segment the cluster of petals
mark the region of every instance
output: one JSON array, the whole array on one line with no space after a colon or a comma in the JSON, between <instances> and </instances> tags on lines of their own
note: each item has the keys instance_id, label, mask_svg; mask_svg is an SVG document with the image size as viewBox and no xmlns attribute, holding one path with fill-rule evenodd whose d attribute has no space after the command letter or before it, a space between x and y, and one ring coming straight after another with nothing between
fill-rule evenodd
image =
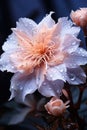
<instances>
[{"instance_id":1,"label":"cluster of petals","mask_svg":"<svg viewBox=\"0 0 87 130\"><path fill-rule=\"evenodd\" d=\"M80 8L79 10L73 11L72 10L70 17L71 15L71 18L76 25L83 27L87 27L87 8Z\"/></svg>"},{"instance_id":2,"label":"cluster of petals","mask_svg":"<svg viewBox=\"0 0 87 130\"><path fill-rule=\"evenodd\" d=\"M62 89L64 85L64 82L68 82L71 84L80 84L85 82L86 78L85 72L81 69L80 65L85 65L87 62L87 51L82 48L79 47L80 41L77 37L80 31L80 28L73 25L73 24L67 17L59 18L57 23L55 23L55 22L51 17L52 11L50 14L46 15L39 24L36 23L32 20L27 18L20 18L18 22L17 23L17 27L12 29L12 33L2 47L2 48L4 52L1 56L0 61L0 70L2 71L6 71L14 73L14 74L11 80L11 85L10 87L11 95L10 99L14 98L18 100L20 102L24 102L27 95L33 93L37 90L43 95L47 97L53 96L58 97L60 96Z\"/></svg>"}]
</instances>

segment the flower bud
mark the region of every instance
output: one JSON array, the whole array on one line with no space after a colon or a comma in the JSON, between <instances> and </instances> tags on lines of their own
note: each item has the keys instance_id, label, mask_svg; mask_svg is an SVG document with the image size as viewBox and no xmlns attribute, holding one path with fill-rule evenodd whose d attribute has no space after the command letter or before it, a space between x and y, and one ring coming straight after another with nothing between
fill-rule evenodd
<instances>
[{"instance_id":1,"label":"flower bud","mask_svg":"<svg viewBox=\"0 0 87 130\"><path fill-rule=\"evenodd\" d=\"M73 11L71 12L70 16L72 20L77 26L86 27L87 25L87 8L80 8L79 10Z\"/></svg>"},{"instance_id":2,"label":"flower bud","mask_svg":"<svg viewBox=\"0 0 87 130\"><path fill-rule=\"evenodd\" d=\"M68 100L65 104L61 99L59 99L55 97L53 97L45 106L45 108L49 114L56 116L60 116L61 115L65 112L66 108L70 107L69 106L68 104L69 102Z\"/></svg>"}]
</instances>

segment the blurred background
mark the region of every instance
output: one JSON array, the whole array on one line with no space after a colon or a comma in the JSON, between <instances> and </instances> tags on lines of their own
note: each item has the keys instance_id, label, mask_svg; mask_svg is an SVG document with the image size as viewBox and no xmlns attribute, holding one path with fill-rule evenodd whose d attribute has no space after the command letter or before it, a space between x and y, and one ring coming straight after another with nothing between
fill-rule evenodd
<instances>
[{"instance_id":1,"label":"blurred background","mask_svg":"<svg viewBox=\"0 0 87 130\"><path fill-rule=\"evenodd\" d=\"M65 17L70 15L71 10L75 10L80 8L81 7L87 7L87 0L0 0L0 54L2 54L2 46L7 37L11 34L11 28L16 26L16 20L17 22L20 17L25 17L30 18L37 22L38 24L42 19L43 17L51 11L54 11L55 13L54 15L53 13L53 18L56 22L59 17ZM12 74L10 73L4 72L0 72L0 105L1 105L8 101L10 94L9 89L10 85L10 81ZM13 128L8 128L11 129ZM14 128L15 130L15 127Z\"/></svg>"}]
</instances>

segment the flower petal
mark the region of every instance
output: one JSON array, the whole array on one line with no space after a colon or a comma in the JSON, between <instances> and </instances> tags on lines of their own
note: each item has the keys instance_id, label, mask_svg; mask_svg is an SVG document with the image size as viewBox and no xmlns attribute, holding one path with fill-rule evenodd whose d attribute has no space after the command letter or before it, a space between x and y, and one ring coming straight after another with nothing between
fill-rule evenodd
<instances>
[{"instance_id":1,"label":"flower petal","mask_svg":"<svg viewBox=\"0 0 87 130\"><path fill-rule=\"evenodd\" d=\"M72 84L76 85L81 84L86 82L86 76L83 70L79 67L75 68L71 68L69 69L68 67L67 72L67 77L68 75L67 80L70 84Z\"/></svg>"},{"instance_id":2,"label":"flower petal","mask_svg":"<svg viewBox=\"0 0 87 130\"><path fill-rule=\"evenodd\" d=\"M15 34L11 33L13 34L9 35L9 38L8 36L7 41L3 44L2 49L5 51L13 51L17 49L19 49L18 43L18 39L17 41Z\"/></svg>"},{"instance_id":3,"label":"flower petal","mask_svg":"<svg viewBox=\"0 0 87 130\"><path fill-rule=\"evenodd\" d=\"M47 72L46 76L48 80L52 80L53 81L59 79L59 80L63 80L65 83L66 79L66 66L63 64L60 65L51 67L50 66L47 70Z\"/></svg>"},{"instance_id":4,"label":"flower petal","mask_svg":"<svg viewBox=\"0 0 87 130\"><path fill-rule=\"evenodd\" d=\"M36 70L36 83L38 88L39 88L44 80L44 77L46 73L46 65L42 65L41 67L36 69L35 72Z\"/></svg>"},{"instance_id":5,"label":"flower petal","mask_svg":"<svg viewBox=\"0 0 87 130\"><path fill-rule=\"evenodd\" d=\"M77 50L69 55L68 54L68 58L67 56L65 60L64 59L64 63L65 63L67 67L72 68L74 68L78 66L79 65L83 65L87 64L87 51L86 51L82 48L78 48Z\"/></svg>"},{"instance_id":6,"label":"flower petal","mask_svg":"<svg viewBox=\"0 0 87 130\"><path fill-rule=\"evenodd\" d=\"M45 80L41 86L41 87L38 88L38 91L43 95L47 97L56 96L56 97L60 97L62 89L64 85L63 81L61 80L50 81L46 79Z\"/></svg>"},{"instance_id":7,"label":"flower petal","mask_svg":"<svg viewBox=\"0 0 87 130\"><path fill-rule=\"evenodd\" d=\"M62 45L63 46L62 49L64 50L61 50L70 54L71 53L77 49L80 43L80 40L75 37L75 36L68 34L66 34L64 40L63 38Z\"/></svg>"},{"instance_id":8,"label":"flower petal","mask_svg":"<svg viewBox=\"0 0 87 130\"><path fill-rule=\"evenodd\" d=\"M68 20L68 17L62 17L64 18L59 18L58 23L60 27L61 25L61 32L60 30L61 37L62 37L67 34L71 34L75 36L77 36L79 34L80 30L80 28L78 27L73 26L73 22L72 24L71 20Z\"/></svg>"},{"instance_id":9,"label":"flower petal","mask_svg":"<svg viewBox=\"0 0 87 130\"><path fill-rule=\"evenodd\" d=\"M18 99L20 103L21 102L24 102L26 95L31 94L37 89L35 77L35 75L33 74L28 75L20 73L17 73L12 77L11 82L10 90L12 94L10 99L12 99L14 97Z\"/></svg>"},{"instance_id":10,"label":"flower petal","mask_svg":"<svg viewBox=\"0 0 87 130\"><path fill-rule=\"evenodd\" d=\"M10 53L4 53L1 55L0 64L0 70L2 71L6 71L7 69L8 72L12 72L13 73L17 72L17 68L16 70L15 66L13 66L13 63L11 61L9 55L13 52L8 52Z\"/></svg>"},{"instance_id":11,"label":"flower petal","mask_svg":"<svg viewBox=\"0 0 87 130\"><path fill-rule=\"evenodd\" d=\"M17 29L24 32L25 33L29 36L33 36L37 31L37 25L33 20L26 18L20 18L18 23L17 21Z\"/></svg>"},{"instance_id":12,"label":"flower petal","mask_svg":"<svg viewBox=\"0 0 87 130\"><path fill-rule=\"evenodd\" d=\"M44 25L46 25L50 28L54 27L52 26L55 25L55 21L51 18L51 16L53 13L54 12L50 12L50 14L45 17L38 25L38 28L40 28Z\"/></svg>"}]
</instances>

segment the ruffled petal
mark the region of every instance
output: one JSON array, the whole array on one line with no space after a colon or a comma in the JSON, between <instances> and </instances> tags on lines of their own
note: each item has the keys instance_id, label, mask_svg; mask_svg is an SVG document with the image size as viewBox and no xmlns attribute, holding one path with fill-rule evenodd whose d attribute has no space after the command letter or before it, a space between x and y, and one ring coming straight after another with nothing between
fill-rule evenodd
<instances>
[{"instance_id":1,"label":"ruffled petal","mask_svg":"<svg viewBox=\"0 0 87 130\"><path fill-rule=\"evenodd\" d=\"M17 21L17 27L16 28L21 31L22 31L28 35L30 37L34 35L37 31L37 25L33 20L26 18L20 18L18 23Z\"/></svg>"},{"instance_id":2,"label":"ruffled petal","mask_svg":"<svg viewBox=\"0 0 87 130\"><path fill-rule=\"evenodd\" d=\"M65 83L66 79L66 66L63 64L60 65L51 67L50 66L47 70L47 72L46 76L48 80L53 81L58 80L56 79L60 80L63 80Z\"/></svg>"},{"instance_id":3,"label":"ruffled petal","mask_svg":"<svg viewBox=\"0 0 87 130\"><path fill-rule=\"evenodd\" d=\"M5 51L16 51L14 50L19 49L18 42L18 41L14 33L10 34L12 35L8 35L10 36L8 37L6 42L3 44L2 49Z\"/></svg>"},{"instance_id":4,"label":"ruffled petal","mask_svg":"<svg viewBox=\"0 0 87 130\"><path fill-rule=\"evenodd\" d=\"M0 64L0 70L2 71L6 71L14 73L18 71L17 70L16 68L11 61L10 56L10 54L13 52L8 52L10 53L4 53L1 55Z\"/></svg>"},{"instance_id":5,"label":"ruffled petal","mask_svg":"<svg viewBox=\"0 0 87 130\"><path fill-rule=\"evenodd\" d=\"M14 98L14 97L18 99L20 103L21 102L24 102L26 95L31 94L37 89L35 77L35 75L33 74L28 75L20 73L16 73L12 78L11 81L10 92L11 90L11 95L10 99Z\"/></svg>"},{"instance_id":6,"label":"ruffled petal","mask_svg":"<svg viewBox=\"0 0 87 130\"><path fill-rule=\"evenodd\" d=\"M67 68L67 74L68 78L67 76L67 80L70 84L77 85L82 84L86 82L86 76L83 70L79 67L75 68Z\"/></svg>"},{"instance_id":7,"label":"ruffled petal","mask_svg":"<svg viewBox=\"0 0 87 130\"><path fill-rule=\"evenodd\" d=\"M60 30L61 37L62 37L67 34L70 34L76 36L79 34L80 30L80 28L78 27L73 26L73 22L72 24L71 20L68 20L68 17L62 17L64 18L59 18L58 21L59 26L61 27L61 32Z\"/></svg>"},{"instance_id":8,"label":"ruffled petal","mask_svg":"<svg viewBox=\"0 0 87 130\"><path fill-rule=\"evenodd\" d=\"M62 42L62 51L69 53L69 54L73 52L79 47L80 42L81 41L74 36L69 34L66 34L65 37Z\"/></svg>"},{"instance_id":9,"label":"ruffled petal","mask_svg":"<svg viewBox=\"0 0 87 130\"><path fill-rule=\"evenodd\" d=\"M51 16L53 13L54 12L50 12L50 14L45 17L38 25L38 28L40 28L44 26L42 25L46 25L50 28L54 27L52 26L55 25L55 21L51 18Z\"/></svg>"},{"instance_id":10,"label":"ruffled petal","mask_svg":"<svg viewBox=\"0 0 87 130\"><path fill-rule=\"evenodd\" d=\"M77 50L69 55L68 54L68 58L67 56L65 60L64 59L64 63L65 63L67 67L72 68L74 68L80 65L84 65L87 64L87 51L86 51L82 48L78 48Z\"/></svg>"},{"instance_id":11,"label":"ruffled petal","mask_svg":"<svg viewBox=\"0 0 87 130\"><path fill-rule=\"evenodd\" d=\"M50 81L46 79L45 80L41 86L42 87L38 88L38 91L43 95L47 97L56 96L56 97L60 97L62 89L64 85L64 82L61 80Z\"/></svg>"}]
</instances>

